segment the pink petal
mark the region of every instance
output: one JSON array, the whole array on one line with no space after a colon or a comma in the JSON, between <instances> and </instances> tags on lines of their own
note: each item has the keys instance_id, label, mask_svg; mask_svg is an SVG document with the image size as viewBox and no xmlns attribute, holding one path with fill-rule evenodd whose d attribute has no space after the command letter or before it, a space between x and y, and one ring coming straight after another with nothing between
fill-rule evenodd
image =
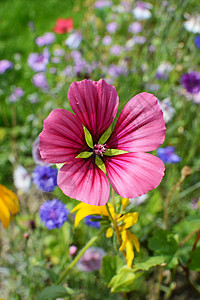
<instances>
[{"instance_id":1,"label":"pink petal","mask_svg":"<svg viewBox=\"0 0 200 300\"><path fill-rule=\"evenodd\" d=\"M140 152L152 151L159 147L163 143L165 136L165 124L163 118L163 114L161 109L157 103L157 99L154 95L147 93L140 93L134 97L126 104L119 117L113 132L108 142L106 143L109 148L116 148L127 151Z\"/></svg>"},{"instance_id":2,"label":"pink petal","mask_svg":"<svg viewBox=\"0 0 200 300\"><path fill-rule=\"evenodd\" d=\"M109 199L110 189L108 180L105 174L97 167L92 159L81 159L77 158L70 163L71 164L66 164L59 170L57 179L58 185L63 192L65 194L70 197L81 201L91 205L101 206L105 204Z\"/></svg>"},{"instance_id":3,"label":"pink petal","mask_svg":"<svg viewBox=\"0 0 200 300\"><path fill-rule=\"evenodd\" d=\"M112 85L108 84L102 79L97 82L86 80L81 81L72 83L69 89L68 95L70 106L71 104L72 109L78 118L82 123L88 129L92 135L96 144L99 139L106 129L110 126L114 119L116 115L118 107L119 101L116 90Z\"/></svg>"},{"instance_id":4,"label":"pink petal","mask_svg":"<svg viewBox=\"0 0 200 300\"><path fill-rule=\"evenodd\" d=\"M68 111L63 109L54 109L50 114L44 122L44 128L40 135L39 148L42 159L51 163L64 163L69 161L77 156L80 152L85 151L89 149L86 144L84 134L83 127L81 123L74 114Z\"/></svg>"},{"instance_id":5,"label":"pink petal","mask_svg":"<svg viewBox=\"0 0 200 300\"><path fill-rule=\"evenodd\" d=\"M132 198L140 196L157 187L161 181L164 175L165 167L163 162L159 158L148 153L129 153L111 157L106 157L105 163L108 177L112 186L117 193L121 196L127 198Z\"/></svg>"}]
</instances>

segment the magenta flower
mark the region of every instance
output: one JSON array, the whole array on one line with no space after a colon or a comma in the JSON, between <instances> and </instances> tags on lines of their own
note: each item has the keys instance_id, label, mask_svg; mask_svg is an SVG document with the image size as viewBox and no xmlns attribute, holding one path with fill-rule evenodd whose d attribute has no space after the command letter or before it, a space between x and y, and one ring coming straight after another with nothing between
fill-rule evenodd
<instances>
[{"instance_id":1,"label":"magenta flower","mask_svg":"<svg viewBox=\"0 0 200 300\"><path fill-rule=\"evenodd\" d=\"M141 93L130 99L122 111L111 135L108 134L110 126L116 115L119 103L118 95L115 88L102 79L97 82L85 80L72 83L69 89L68 98L74 114L64 109L57 109L53 110L44 122L44 128L40 136L40 153L42 158L50 163L64 163L58 173L57 182L62 191L68 196L92 205L103 205L108 201L110 193L109 181L116 193L123 197L130 198L134 198L146 193L150 190L156 188L161 181L164 174L164 164L159 158L144 152L154 150L160 146L164 140L165 126L162 111L157 102L156 97L148 93Z\"/></svg>"}]
</instances>

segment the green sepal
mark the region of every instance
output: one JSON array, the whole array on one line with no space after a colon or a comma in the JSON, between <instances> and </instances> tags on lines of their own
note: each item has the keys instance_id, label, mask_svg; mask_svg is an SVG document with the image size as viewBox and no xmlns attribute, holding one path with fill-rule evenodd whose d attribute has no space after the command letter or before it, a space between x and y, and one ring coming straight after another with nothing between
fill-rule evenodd
<instances>
[{"instance_id":1,"label":"green sepal","mask_svg":"<svg viewBox=\"0 0 200 300\"><path fill-rule=\"evenodd\" d=\"M96 156L95 159L95 163L106 175L106 168L104 163L102 159L98 156Z\"/></svg>"},{"instance_id":2,"label":"green sepal","mask_svg":"<svg viewBox=\"0 0 200 300\"><path fill-rule=\"evenodd\" d=\"M87 145L91 148L93 148L93 141L92 136L89 131L85 126L84 129L85 138Z\"/></svg>"},{"instance_id":3,"label":"green sepal","mask_svg":"<svg viewBox=\"0 0 200 300\"><path fill-rule=\"evenodd\" d=\"M130 152L118 149L107 149L105 153L104 154L104 155L109 156L114 156L122 154L128 153Z\"/></svg>"},{"instance_id":4,"label":"green sepal","mask_svg":"<svg viewBox=\"0 0 200 300\"><path fill-rule=\"evenodd\" d=\"M58 163L60 164L56 164L57 169L60 170L65 163Z\"/></svg>"},{"instance_id":5,"label":"green sepal","mask_svg":"<svg viewBox=\"0 0 200 300\"><path fill-rule=\"evenodd\" d=\"M98 143L100 144L104 144L108 139L110 136L112 132L112 124L103 134L100 138Z\"/></svg>"},{"instance_id":6,"label":"green sepal","mask_svg":"<svg viewBox=\"0 0 200 300\"><path fill-rule=\"evenodd\" d=\"M92 152L85 151L80 153L75 157L78 158L88 158L94 153Z\"/></svg>"}]
</instances>

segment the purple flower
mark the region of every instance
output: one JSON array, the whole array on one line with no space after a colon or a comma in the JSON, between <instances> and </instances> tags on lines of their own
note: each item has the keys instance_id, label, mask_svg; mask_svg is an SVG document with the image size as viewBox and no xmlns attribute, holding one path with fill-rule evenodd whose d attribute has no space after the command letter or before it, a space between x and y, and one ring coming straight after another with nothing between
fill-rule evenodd
<instances>
[{"instance_id":1,"label":"purple flower","mask_svg":"<svg viewBox=\"0 0 200 300\"><path fill-rule=\"evenodd\" d=\"M128 30L128 32L137 34L138 33L142 31L143 27L141 24L142 23L136 22L134 22L130 24Z\"/></svg>"},{"instance_id":2,"label":"purple flower","mask_svg":"<svg viewBox=\"0 0 200 300\"><path fill-rule=\"evenodd\" d=\"M96 1L94 5L95 8L100 9L104 8L105 7L111 7L113 5L112 1L108 0L98 0L100 1Z\"/></svg>"},{"instance_id":3,"label":"purple flower","mask_svg":"<svg viewBox=\"0 0 200 300\"><path fill-rule=\"evenodd\" d=\"M172 163L177 163L181 161L181 157L180 157L174 153L175 149L175 148L171 146L167 146L166 148L158 148L157 151L158 156L163 162L167 164Z\"/></svg>"},{"instance_id":4,"label":"purple flower","mask_svg":"<svg viewBox=\"0 0 200 300\"><path fill-rule=\"evenodd\" d=\"M38 46L41 47L43 46L52 44L55 40L55 34L50 32L46 33L44 35L37 38L36 39L35 41Z\"/></svg>"},{"instance_id":5,"label":"purple flower","mask_svg":"<svg viewBox=\"0 0 200 300\"><path fill-rule=\"evenodd\" d=\"M31 53L28 58L28 65L36 72L46 71L46 65L48 64L50 56L49 52L47 48L45 48L42 53L38 54L39 53Z\"/></svg>"},{"instance_id":6,"label":"purple flower","mask_svg":"<svg viewBox=\"0 0 200 300\"><path fill-rule=\"evenodd\" d=\"M171 63L169 62L165 62L161 63L158 67L156 71L156 78L158 79L162 79L167 80L169 76L169 74L173 69L173 67Z\"/></svg>"},{"instance_id":7,"label":"purple flower","mask_svg":"<svg viewBox=\"0 0 200 300\"><path fill-rule=\"evenodd\" d=\"M34 75L32 79L32 83L37 87L45 91L46 90L48 90L48 85L45 74L41 72L42 73L38 73Z\"/></svg>"},{"instance_id":8,"label":"purple flower","mask_svg":"<svg viewBox=\"0 0 200 300\"><path fill-rule=\"evenodd\" d=\"M36 166L33 172L33 176L32 174L33 179L33 183L36 184L39 189L45 192L52 192L57 185L57 169L49 166Z\"/></svg>"},{"instance_id":9,"label":"purple flower","mask_svg":"<svg viewBox=\"0 0 200 300\"><path fill-rule=\"evenodd\" d=\"M65 53L64 49L60 48L56 48L53 52L54 56L64 56L65 54Z\"/></svg>"},{"instance_id":10,"label":"purple flower","mask_svg":"<svg viewBox=\"0 0 200 300\"><path fill-rule=\"evenodd\" d=\"M9 60L5 59L6 60L0 60L0 74L2 74L7 70L12 68L13 66L13 65Z\"/></svg>"},{"instance_id":11,"label":"purple flower","mask_svg":"<svg viewBox=\"0 0 200 300\"><path fill-rule=\"evenodd\" d=\"M118 45L115 45L110 48L110 53L111 53L116 56L119 56L121 53L123 49L122 47Z\"/></svg>"},{"instance_id":12,"label":"purple flower","mask_svg":"<svg viewBox=\"0 0 200 300\"><path fill-rule=\"evenodd\" d=\"M24 92L20 87L18 87L16 88L15 89L9 97L9 98L11 102L15 102L18 101L22 96L23 98Z\"/></svg>"},{"instance_id":13,"label":"purple flower","mask_svg":"<svg viewBox=\"0 0 200 300\"><path fill-rule=\"evenodd\" d=\"M109 33L112 34L116 32L118 26L116 22L112 22L108 24L107 24L106 28Z\"/></svg>"},{"instance_id":14,"label":"purple flower","mask_svg":"<svg viewBox=\"0 0 200 300\"><path fill-rule=\"evenodd\" d=\"M107 72L107 74L114 78L118 78L121 75L127 75L128 71L127 72L127 68L120 66L114 65L116 64L111 64L108 69Z\"/></svg>"},{"instance_id":15,"label":"purple flower","mask_svg":"<svg viewBox=\"0 0 200 300\"><path fill-rule=\"evenodd\" d=\"M200 90L200 73L198 72L193 71L189 73L187 73L182 75L181 80L181 82L184 87L189 93L194 94L198 93Z\"/></svg>"},{"instance_id":16,"label":"purple flower","mask_svg":"<svg viewBox=\"0 0 200 300\"><path fill-rule=\"evenodd\" d=\"M96 247L90 247L82 256L77 264L78 269L85 272L89 272L97 270L99 270L101 267L102 258L106 255L106 253L102 248Z\"/></svg>"},{"instance_id":17,"label":"purple flower","mask_svg":"<svg viewBox=\"0 0 200 300\"><path fill-rule=\"evenodd\" d=\"M89 226L96 228L100 228L100 223L99 221L95 221L92 219L96 219L98 220L102 218L99 216L93 216L89 215L91 216L86 216L84 220L85 220L85 224L87 224Z\"/></svg>"},{"instance_id":18,"label":"purple flower","mask_svg":"<svg viewBox=\"0 0 200 300\"><path fill-rule=\"evenodd\" d=\"M54 200L48 200L42 204L39 211L40 219L49 230L62 227L63 224L68 220L68 216L69 212L66 208L64 204L60 201L56 199L52 199Z\"/></svg>"},{"instance_id":19,"label":"purple flower","mask_svg":"<svg viewBox=\"0 0 200 300\"><path fill-rule=\"evenodd\" d=\"M107 46L111 44L112 42L112 38L108 35L104 36L104 38L102 40L102 44L105 46Z\"/></svg>"},{"instance_id":20,"label":"purple flower","mask_svg":"<svg viewBox=\"0 0 200 300\"><path fill-rule=\"evenodd\" d=\"M200 207L200 198L194 198L191 203L192 204L190 204L192 209L195 210L199 209Z\"/></svg>"},{"instance_id":21,"label":"purple flower","mask_svg":"<svg viewBox=\"0 0 200 300\"><path fill-rule=\"evenodd\" d=\"M199 35L197 36L196 36L194 41L195 45L199 50L200 48L200 35Z\"/></svg>"},{"instance_id":22,"label":"purple flower","mask_svg":"<svg viewBox=\"0 0 200 300\"><path fill-rule=\"evenodd\" d=\"M74 32L71 34L69 36L65 41L65 45L66 45L71 49L76 49L80 46L82 39L82 34L80 32L76 31L77 32Z\"/></svg>"}]
</instances>

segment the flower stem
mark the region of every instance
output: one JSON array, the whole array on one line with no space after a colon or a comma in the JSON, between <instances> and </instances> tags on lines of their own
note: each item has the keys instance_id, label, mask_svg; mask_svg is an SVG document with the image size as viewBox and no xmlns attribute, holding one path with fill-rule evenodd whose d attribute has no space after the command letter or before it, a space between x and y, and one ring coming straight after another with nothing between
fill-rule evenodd
<instances>
[{"instance_id":1,"label":"flower stem","mask_svg":"<svg viewBox=\"0 0 200 300\"><path fill-rule=\"evenodd\" d=\"M108 204L106 202L106 206L105 204L110 220L113 224L117 237L120 247L122 243L119 231L116 220L115 221L111 214L109 208ZM126 253L124 250L122 251L125 258L126 260Z\"/></svg>"},{"instance_id":2,"label":"flower stem","mask_svg":"<svg viewBox=\"0 0 200 300\"><path fill-rule=\"evenodd\" d=\"M102 231L101 229L97 236L92 237L88 242L77 255L71 263L66 269L60 277L56 283L57 285L63 282L63 281L71 270L76 264L86 251L101 235L105 230L105 228L102 228Z\"/></svg>"},{"instance_id":3,"label":"flower stem","mask_svg":"<svg viewBox=\"0 0 200 300\"><path fill-rule=\"evenodd\" d=\"M195 229L189 234L179 243L179 247L183 246L195 233L200 232L200 228L197 228Z\"/></svg>"}]
</instances>

